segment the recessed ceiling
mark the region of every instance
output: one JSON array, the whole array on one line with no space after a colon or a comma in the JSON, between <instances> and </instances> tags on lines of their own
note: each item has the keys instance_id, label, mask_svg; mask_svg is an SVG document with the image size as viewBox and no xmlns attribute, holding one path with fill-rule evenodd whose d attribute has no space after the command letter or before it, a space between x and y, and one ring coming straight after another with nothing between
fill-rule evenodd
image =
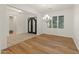
<instances>
[{"instance_id":1,"label":"recessed ceiling","mask_svg":"<svg viewBox=\"0 0 79 59\"><path fill-rule=\"evenodd\" d=\"M34 13L45 14L52 12L61 10L71 8L74 6L71 4L12 4L11 6L18 8L22 10Z\"/></svg>"}]
</instances>

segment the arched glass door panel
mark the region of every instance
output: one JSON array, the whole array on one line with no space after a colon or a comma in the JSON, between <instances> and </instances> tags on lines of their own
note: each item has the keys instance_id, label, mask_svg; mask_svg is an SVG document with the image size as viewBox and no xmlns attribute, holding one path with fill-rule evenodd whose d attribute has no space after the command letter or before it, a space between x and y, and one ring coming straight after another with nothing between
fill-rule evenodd
<instances>
[{"instance_id":1,"label":"arched glass door panel","mask_svg":"<svg viewBox=\"0 0 79 59\"><path fill-rule=\"evenodd\" d=\"M30 17L28 20L28 33L32 33L37 34L37 21L35 17Z\"/></svg>"}]
</instances>

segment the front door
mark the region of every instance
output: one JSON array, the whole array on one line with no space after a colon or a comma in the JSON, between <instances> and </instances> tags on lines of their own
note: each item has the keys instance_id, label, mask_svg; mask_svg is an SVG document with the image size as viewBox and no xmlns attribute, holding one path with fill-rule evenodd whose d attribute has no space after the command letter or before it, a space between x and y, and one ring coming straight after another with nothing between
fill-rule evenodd
<instances>
[{"instance_id":1,"label":"front door","mask_svg":"<svg viewBox=\"0 0 79 59\"><path fill-rule=\"evenodd\" d=\"M38 34L37 33L37 22L36 17L30 17L28 20L28 33Z\"/></svg>"}]
</instances>

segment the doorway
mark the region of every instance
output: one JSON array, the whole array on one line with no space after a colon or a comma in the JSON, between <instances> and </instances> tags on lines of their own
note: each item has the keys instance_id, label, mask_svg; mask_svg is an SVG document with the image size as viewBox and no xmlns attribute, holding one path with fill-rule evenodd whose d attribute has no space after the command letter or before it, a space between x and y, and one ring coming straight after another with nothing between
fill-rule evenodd
<instances>
[{"instance_id":1,"label":"doorway","mask_svg":"<svg viewBox=\"0 0 79 59\"><path fill-rule=\"evenodd\" d=\"M15 20L14 16L10 15L12 16L9 16L9 34L15 34L16 32L16 27Z\"/></svg>"},{"instance_id":2,"label":"doorway","mask_svg":"<svg viewBox=\"0 0 79 59\"><path fill-rule=\"evenodd\" d=\"M37 21L36 17L30 17L28 20L28 33L38 34L37 33Z\"/></svg>"}]
</instances>

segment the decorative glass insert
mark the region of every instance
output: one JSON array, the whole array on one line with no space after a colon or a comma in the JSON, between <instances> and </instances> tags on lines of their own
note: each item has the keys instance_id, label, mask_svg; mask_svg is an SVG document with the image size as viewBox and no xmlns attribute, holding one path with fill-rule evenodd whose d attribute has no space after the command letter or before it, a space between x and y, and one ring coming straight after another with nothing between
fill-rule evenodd
<instances>
[{"instance_id":1,"label":"decorative glass insert","mask_svg":"<svg viewBox=\"0 0 79 59\"><path fill-rule=\"evenodd\" d=\"M64 16L59 16L58 21L58 28L59 28L63 29L64 27Z\"/></svg>"},{"instance_id":2,"label":"decorative glass insert","mask_svg":"<svg viewBox=\"0 0 79 59\"><path fill-rule=\"evenodd\" d=\"M57 16L53 16L53 28L57 28Z\"/></svg>"}]
</instances>

